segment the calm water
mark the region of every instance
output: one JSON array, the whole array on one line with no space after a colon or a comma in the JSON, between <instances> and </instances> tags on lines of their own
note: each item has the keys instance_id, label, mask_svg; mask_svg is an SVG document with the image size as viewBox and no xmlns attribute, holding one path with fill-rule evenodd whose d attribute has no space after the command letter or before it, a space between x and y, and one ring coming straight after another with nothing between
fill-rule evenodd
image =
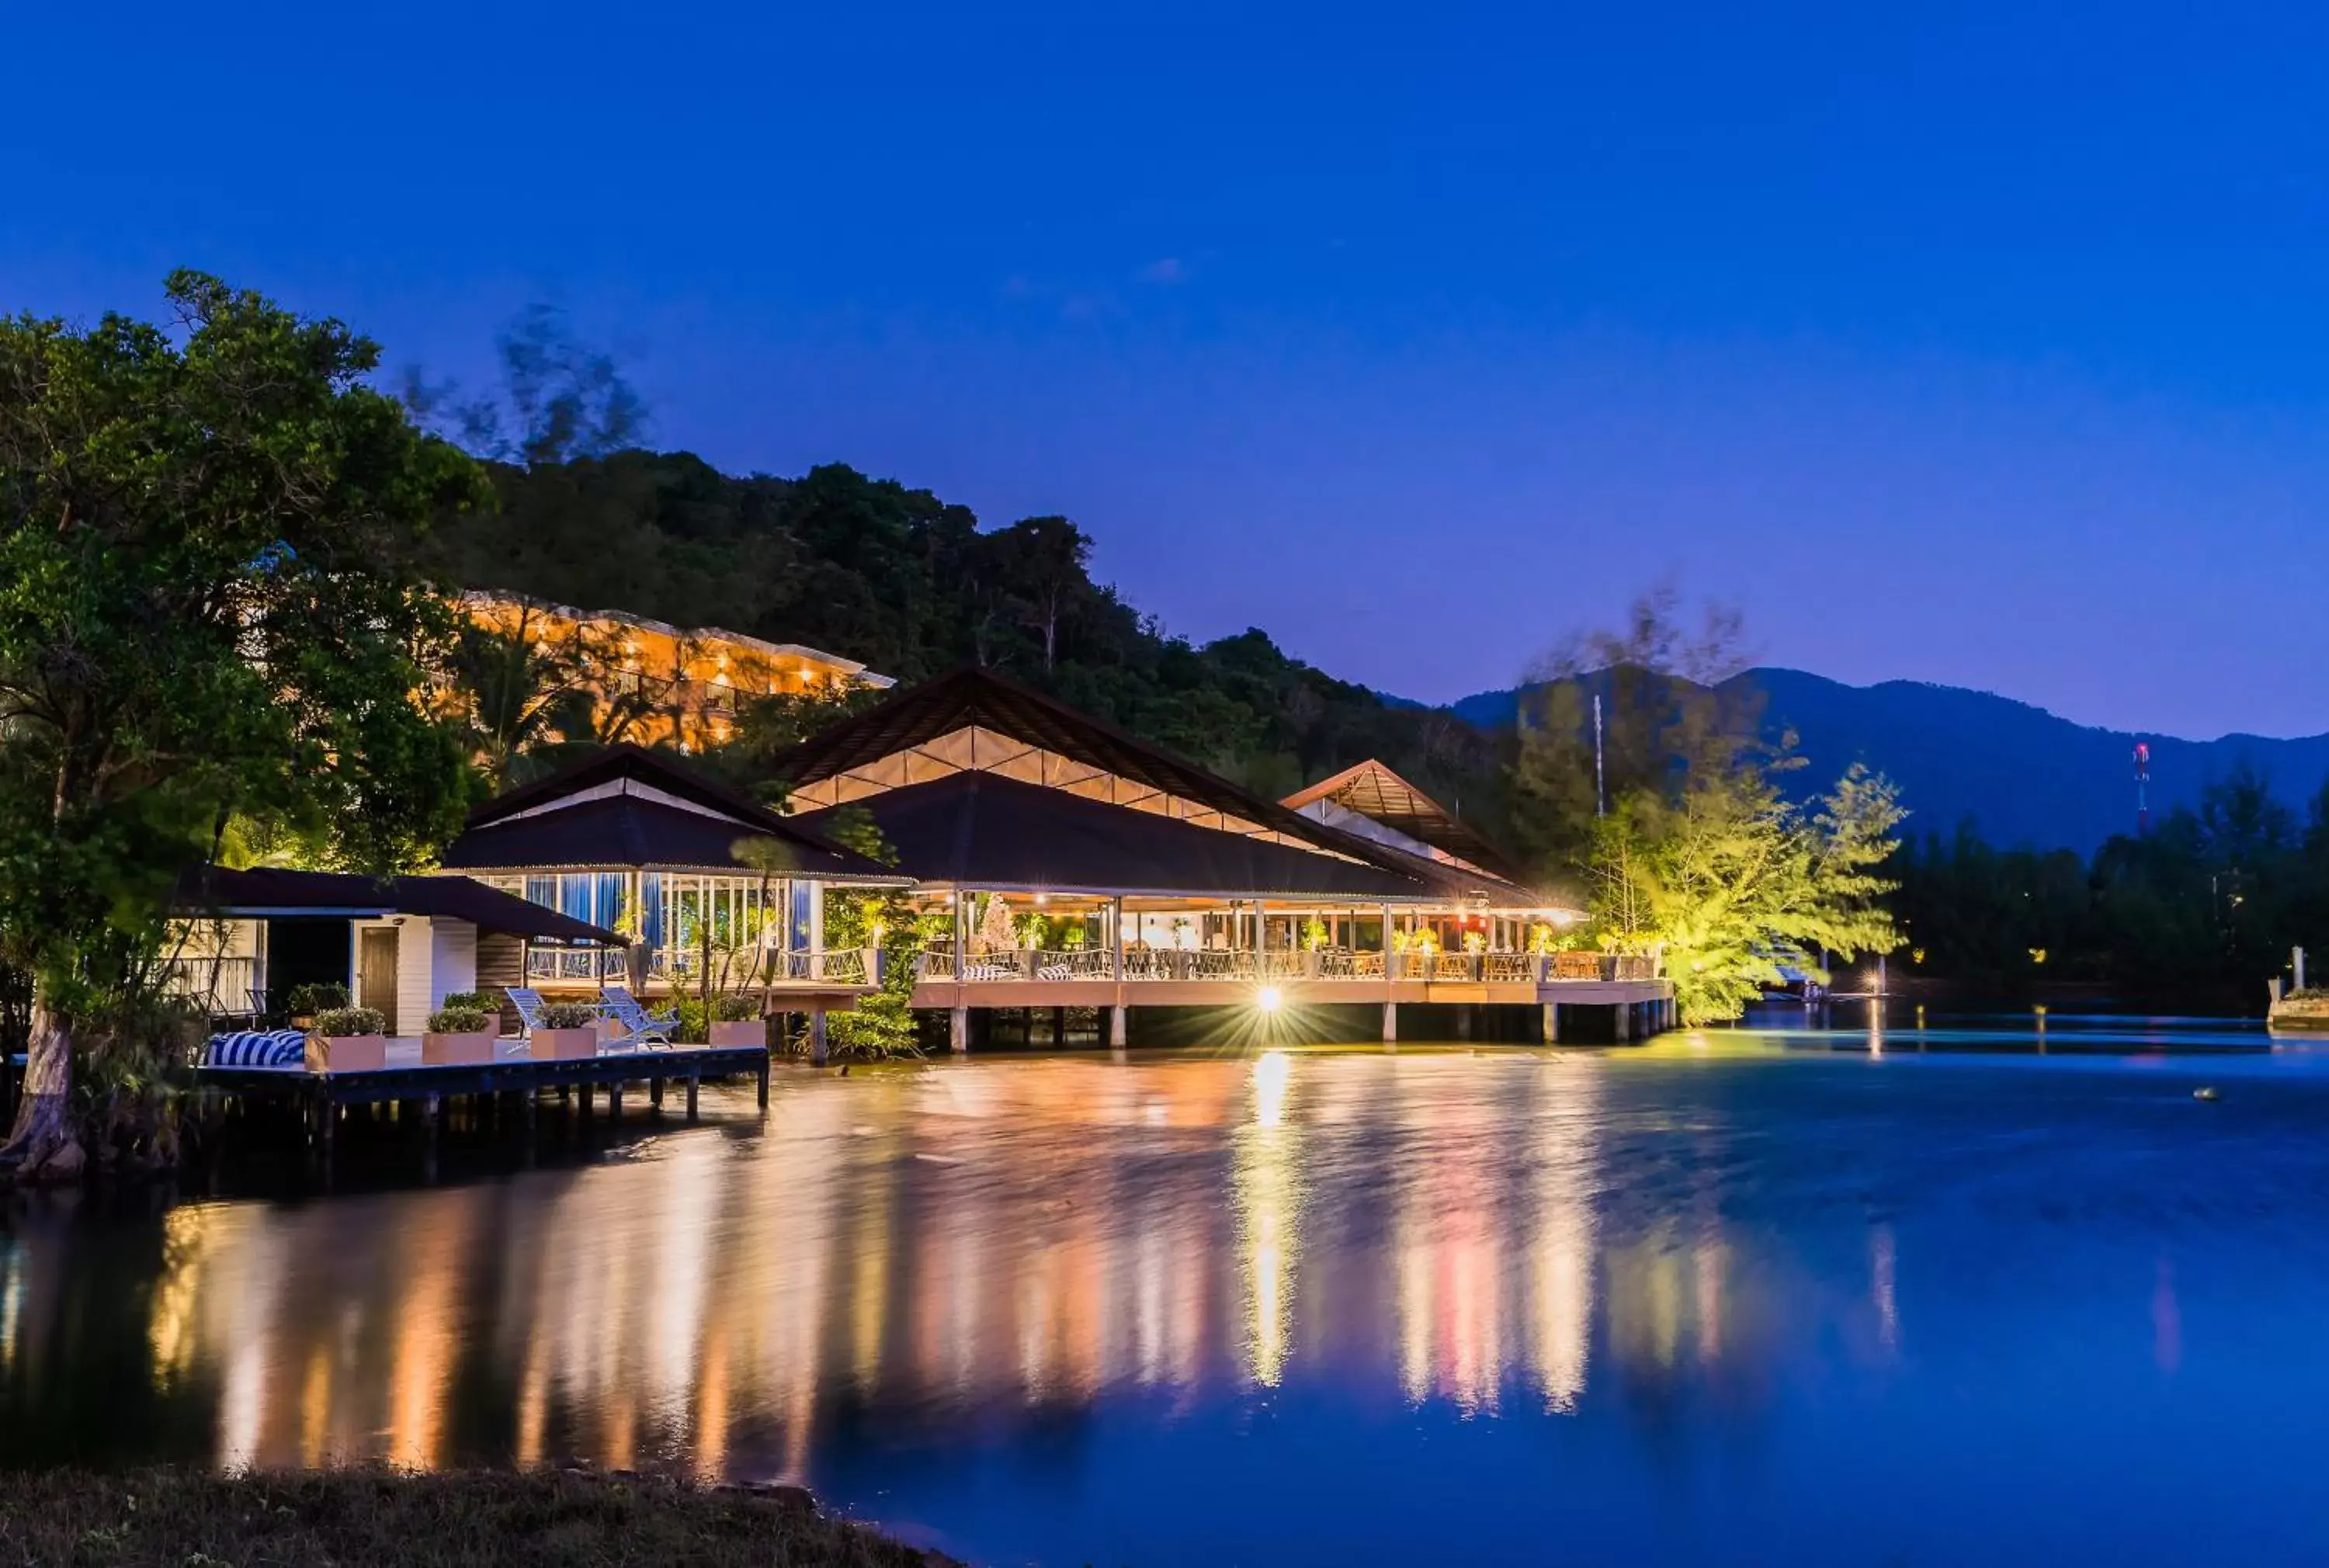
<instances>
[{"instance_id":1,"label":"calm water","mask_svg":"<svg viewBox=\"0 0 2329 1568\"><path fill-rule=\"evenodd\" d=\"M589 1160L425 1188L116 1207L18 1199L0 1229L0 1461L176 1457L280 1467L372 1455L410 1465L563 1460L805 1482L836 1505L981 1562L1117 1564L1516 1561L1827 1563L2320 1562L2329 1545L2329 1053L2166 1054L2260 1037L2054 1019L2047 1056L1926 1047L2033 1046L2032 1036L1889 1033L1876 1056L1863 1037L1725 1032L1621 1052L1305 1052L1159 1059L989 1059L896 1072L784 1079L765 1126L731 1098L709 1127L639 1135Z\"/></svg>"}]
</instances>

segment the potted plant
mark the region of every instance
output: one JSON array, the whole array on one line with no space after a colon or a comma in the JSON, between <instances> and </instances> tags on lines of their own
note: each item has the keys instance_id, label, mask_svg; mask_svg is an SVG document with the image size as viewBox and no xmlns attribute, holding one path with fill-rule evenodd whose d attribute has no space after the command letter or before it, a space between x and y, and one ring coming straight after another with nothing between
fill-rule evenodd
<instances>
[{"instance_id":1,"label":"potted plant","mask_svg":"<svg viewBox=\"0 0 2329 1568\"><path fill-rule=\"evenodd\" d=\"M292 987L287 994L285 1003L290 1026L304 1030L311 1029L318 1014L326 1010L348 1008L351 1000L347 986L335 982L309 982Z\"/></svg>"},{"instance_id":2,"label":"potted plant","mask_svg":"<svg viewBox=\"0 0 2329 1568\"><path fill-rule=\"evenodd\" d=\"M378 1071L385 1066L385 1020L379 1009L345 1006L323 1009L316 1013L306 1046L306 1066L310 1072L329 1073Z\"/></svg>"},{"instance_id":3,"label":"potted plant","mask_svg":"<svg viewBox=\"0 0 2329 1568\"><path fill-rule=\"evenodd\" d=\"M593 1004L580 1002L547 1002L538 1010L538 1023L529 1039L529 1053L533 1058L544 1060L591 1059L599 1051L599 1010Z\"/></svg>"},{"instance_id":4,"label":"potted plant","mask_svg":"<svg viewBox=\"0 0 2329 1568\"><path fill-rule=\"evenodd\" d=\"M709 1045L716 1048L764 1046L767 1042L767 1026L759 998L742 993L724 992L712 998L707 1029Z\"/></svg>"},{"instance_id":5,"label":"potted plant","mask_svg":"<svg viewBox=\"0 0 2329 1568\"><path fill-rule=\"evenodd\" d=\"M485 1066L493 1063L500 1033L498 1018L479 1006L454 1005L449 996L446 1006L429 1014L422 1038L422 1061L428 1066Z\"/></svg>"}]
</instances>

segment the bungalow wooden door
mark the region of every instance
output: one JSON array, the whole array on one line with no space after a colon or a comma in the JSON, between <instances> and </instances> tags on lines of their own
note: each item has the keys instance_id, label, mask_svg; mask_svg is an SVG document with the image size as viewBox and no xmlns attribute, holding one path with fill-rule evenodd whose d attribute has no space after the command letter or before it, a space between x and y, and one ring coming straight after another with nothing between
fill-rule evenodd
<instances>
[{"instance_id":1,"label":"bungalow wooden door","mask_svg":"<svg viewBox=\"0 0 2329 1568\"><path fill-rule=\"evenodd\" d=\"M399 1032L396 1004L399 932L393 928L366 928L360 933L357 1005L379 1010L386 1020L386 1032L391 1035Z\"/></svg>"}]
</instances>

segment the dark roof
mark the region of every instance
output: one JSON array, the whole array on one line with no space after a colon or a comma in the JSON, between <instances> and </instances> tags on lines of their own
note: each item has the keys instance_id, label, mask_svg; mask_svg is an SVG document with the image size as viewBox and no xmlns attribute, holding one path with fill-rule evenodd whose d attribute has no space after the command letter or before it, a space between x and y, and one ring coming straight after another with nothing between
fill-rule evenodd
<instances>
[{"instance_id":1,"label":"dark roof","mask_svg":"<svg viewBox=\"0 0 2329 1568\"><path fill-rule=\"evenodd\" d=\"M622 743L572 762L543 777L507 792L473 809L467 819L468 827L483 826L590 788L626 779L637 781L684 800L764 826L782 828L785 819L744 793L674 761L669 756L635 744Z\"/></svg>"},{"instance_id":2,"label":"dark roof","mask_svg":"<svg viewBox=\"0 0 2329 1568\"><path fill-rule=\"evenodd\" d=\"M1279 834L1363 863L1344 869L1390 874L1405 891L1383 896L1490 901L1504 906L1524 908L1545 901L1524 888L1418 856L1292 811L993 671L966 666L889 697L863 714L833 726L777 759L773 771L797 788L856 769L973 725L1027 742L1094 767L1246 820ZM1088 820L1128 832L1164 819L1033 785L1046 801L1073 800L1103 814ZM1323 863L1294 881L1305 889L1334 887L1331 859L1273 844L1278 852ZM1209 841L1240 835L1174 823L1203 838L1187 840L1186 855L1231 854ZM1008 875L1009 866L995 861L978 885L1033 886L1031 877ZM882 822L886 799L932 786L914 785L854 798ZM927 880L950 878L908 856L900 868ZM828 818L825 810L799 812L788 821L813 825ZM1154 885L1174 890L1193 890L1199 884L1183 878ZM1022 841L1032 865L1042 858L1032 836ZM1075 886L1108 887L1111 882L1087 878ZM1368 887L1383 887L1380 874Z\"/></svg>"},{"instance_id":3,"label":"dark roof","mask_svg":"<svg viewBox=\"0 0 2329 1568\"><path fill-rule=\"evenodd\" d=\"M1493 877L1517 883L1523 876L1509 858L1466 823L1379 761L1370 758L1285 799L1281 803L1295 812L1324 799L1396 831L1409 838L1457 857Z\"/></svg>"},{"instance_id":4,"label":"dark roof","mask_svg":"<svg viewBox=\"0 0 2329 1568\"><path fill-rule=\"evenodd\" d=\"M1311 897L1363 902L1421 900L1442 897L1442 888L1414 876L1311 852L1253 836L1231 833L989 774L967 772L862 798L850 805L869 812L900 855L899 869L926 881L983 888L1192 894L1224 897ZM804 814L812 825L841 807Z\"/></svg>"},{"instance_id":5,"label":"dark roof","mask_svg":"<svg viewBox=\"0 0 2329 1568\"><path fill-rule=\"evenodd\" d=\"M311 872L269 867L238 870L214 866L192 867L180 879L172 904L179 915L250 918L271 915L319 915L364 917L401 914L464 920L486 930L537 940L608 945L623 944L621 935L458 876L414 876L381 879L355 874Z\"/></svg>"},{"instance_id":6,"label":"dark roof","mask_svg":"<svg viewBox=\"0 0 2329 1568\"><path fill-rule=\"evenodd\" d=\"M567 867L741 869L733 847L743 839L773 842L791 874L833 880L896 879L895 874L860 854L840 847L729 788L643 747L625 744L583 760L479 806L441 859L448 869L504 870ZM596 790L614 791L565 805L557 803ZM635 785L671 798L632 793Z\"/></svg>"},{"instance_id":7,"label":"dark roof","mask_svg":"<svg viewBox=\"0 0 2329 1568\"><path fill-rule=\"evenodd\" d=\"M608 796L467 831L446 850L441 859L448 869L471 870L558 868L682 868L713 870L743 869L734 849L740 840L760 840L778 848L784 865L779 873L842 879L863 877L895 878L896 874L801 831L771 833L737 822L634 796Z\"/></svg>"},{"instance_id":8,"label":"dark roof","mask_svg":"<svg viewBox=\"0 0 2329 1568\"><path fill-rule=\"evenodd\" d=\"M834 725L775 760L774 772L794 786L814 784L973 725L996 731L1146 786L1174 794L1306 841L1324 842L1318 824L1242 787L991 670L966 665L889 697L864 713ZM806 821L817 813L803 813L788 820Z\"/></svg>"}]
</instances>

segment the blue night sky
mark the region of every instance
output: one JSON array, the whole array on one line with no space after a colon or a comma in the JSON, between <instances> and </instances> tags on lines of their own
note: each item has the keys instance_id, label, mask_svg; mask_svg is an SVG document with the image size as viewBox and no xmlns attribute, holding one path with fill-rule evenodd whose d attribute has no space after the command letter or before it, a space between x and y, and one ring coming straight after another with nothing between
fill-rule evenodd
<instances>
[{"instance_id":1,"label":"blue night sky","mask_svg":"<svg viewBox=\"0 0 2329 1568\"><path fill-rule=\"evenodd\" d=\"M1898 6L996 6L410 4L390 7L5 5L11 89L0 137L0 307L86 316L110 305L153 313L166 268L193 264L363 326L401 364L478 379L497 326L536 298L624 357L654 412L653 437L734 469L790 473L836 459L971 503L988 522L1063 511L1097 538L1096 570L1176 631L1202 638L1257 624L1332 672L1427 699L1506 683L1563 631L1607 621L1661 575L1740 603L1764 658L1857 682L1907 676L1994 689L2088 721L2202 736L2329 730L2329 676L2311 589L2329 480L2329 148L2319 89L2329 12L2156 6L1958 7L1922 19Z\"/></svg>"}]
</instances>

